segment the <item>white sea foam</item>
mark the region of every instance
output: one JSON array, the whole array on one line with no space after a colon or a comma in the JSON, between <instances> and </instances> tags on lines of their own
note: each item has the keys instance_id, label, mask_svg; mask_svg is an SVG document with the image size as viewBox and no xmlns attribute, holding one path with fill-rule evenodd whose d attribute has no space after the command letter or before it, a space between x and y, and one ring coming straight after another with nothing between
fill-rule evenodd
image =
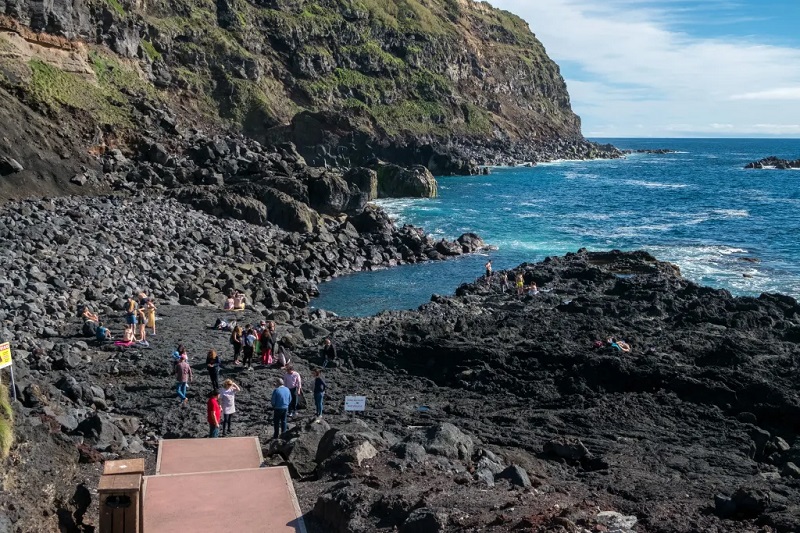
<instances>
[{"instance_id":1,"label":"white sea foam","mask_svg":"<svg viewBox=\"0 0 800 533\"><path fill-rule=\"evenodd\" d=\"M712 211L713 214L721 216L725 218L743 218L750 217L750 213L746 210L728 209L716 209Z\"/></svg>"},{"instance_id":2,"label":"white sea foam","mask_svg":"<svg viewBox=\"0 0 800 533\"><path fill-rule=\"evenodd\" d=\"M573 171L569 171L564 173L564 178L569 180L582 179L596 179L599 177L597 174L584 172Z\"/></svg>"},{"instance_id":3,"label":"white sea foam","mask_svg":"<svg viewBox=\"0 0 800 533\"><path fill-rule=\"evenodd\" d=\"M686 188L690 186L686 184L677 184L654 182L647 181L641 180L625 180L621 183L628 185L648 188L679 189Z\"/></svg>"}]
</instances>

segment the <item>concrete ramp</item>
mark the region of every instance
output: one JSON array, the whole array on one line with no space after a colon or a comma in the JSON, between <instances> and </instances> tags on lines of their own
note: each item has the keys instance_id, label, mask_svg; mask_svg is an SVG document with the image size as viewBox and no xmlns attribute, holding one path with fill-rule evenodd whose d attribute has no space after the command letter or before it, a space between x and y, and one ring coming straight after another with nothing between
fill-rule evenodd
<instances>
[{"instance_id":1,"label":"concrete ramp","mask_svg":"<svg viewBox=\"0 0 800 533\"><path fill-rule=\"evenodd\" d=\"M173 533L181 531L196 533L218 533L222 531L245 533L305 533L305 527L288 470L284 467L276 467L186 474L175 474L146 477L143 484L143 533Z\"/></svg>"},{"instance_id":2,"label":"concrete ramp","mask_svg":"<svg viewBox=\"0 0 800 533\"><path fill-rule=\"evenodd\" d=\"M182 531L194 533L229 531L240 533L305 533L305 527L290 475L286 467L259 468L263 461L260 443L257 437L161 440L160 444L155 476L145 476L142 482L142 533L172 533Z\"/></svg>"},{"instance_id":3,"label":"concrete ramp","mask_svg":"<svg viewBox=\"0 0 800 533\"><path fill-rule=\"evenodd\" d=\"M259 439L255 437L238 437L240 438L169 439L160 441L155 475L192 473L237 470L252 468L259 468L263 460Z\"/></svg>"}]
</instances>

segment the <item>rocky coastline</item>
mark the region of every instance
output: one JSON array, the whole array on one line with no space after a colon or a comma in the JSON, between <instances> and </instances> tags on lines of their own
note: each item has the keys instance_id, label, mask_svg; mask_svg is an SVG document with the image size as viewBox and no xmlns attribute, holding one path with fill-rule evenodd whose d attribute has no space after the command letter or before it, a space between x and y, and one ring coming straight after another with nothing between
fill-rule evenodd
<instances>
[{"instance_id":1,"label":"rocky coastline","mask_svg":"<svg viewBox=\"0 0 800 533\"><path fill-rule=\"evenodd\" d=\"M292 243L300 234L214 217L174 200L137 196L24 202L9 207L2 220L4 249L15 248L9 280L4 286L3 335L14 340L19 403L14 404L16 441L6 465L17 489L0 491L0 522L11 531L90 531L96 526L97 501L92 492L105 458L144 457L151 465L159 438L196 438L205 434L202 397L207 386L202 354L212 347L224 355L223 375L242 384L234 435L259 435L268 464L289 465L311 532L428 531L742 531L795 531L798 526L800 491L800 399L793 378L800 355L800 305L780 294L744 299L682 279L678 268L642 252L580 252L509 270L540 290L522 297L481 280L460 286L453 297L435 296L417 311L389 312L363 319L340 317L306 307L314 276L302 276L304 242ZM285 438L270 441L266 407L275 370L261 367L250 373L230 364L228 334L208 327L218 318L232 319L214 303L229 286L276 293L277 308L268 307L272 294L236 318L243 322L274 318L281 338L304 377L321 362L317 349L322 337L333 336L340 355L336 365L325 373L330 388L324 420L316 425L305 409ZM147 349L100 346L80 335L81 323L71 305L86 299L116 333L122 328L120 296L139 288L149 290L159 303L158 332ZM198 379L185 410L174 403L169 354L179 342L187 344ZM274 259L230 253L235 241L269 236ZM346 394L366 394L369 409L357 419L343 415L341 404ZM611 335L629 342L630 354L594 344ZM332 251L314 242L316 258ZM130 220L149 220L149 226L131 227ZM73 289L77 278L95 281Z\"/></svg>"}]
</instances>

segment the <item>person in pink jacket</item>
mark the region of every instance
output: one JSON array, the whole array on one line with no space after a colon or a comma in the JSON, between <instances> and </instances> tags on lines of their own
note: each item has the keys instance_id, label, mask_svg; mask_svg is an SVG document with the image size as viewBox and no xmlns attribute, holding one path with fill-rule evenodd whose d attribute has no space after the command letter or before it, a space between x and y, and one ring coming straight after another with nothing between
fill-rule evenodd
<instances>
[{"instance_id":1,"label":"person in pink jacket","mask_svg":"<svg viewBox=\"0 0 800 533\"><path fill-rule=\"evenodd\" d=\"M292 417L296 415L298 396L302 394L302 380L300 374L294 370L293 365L287 365L285 369L285 374L283 380L285 385L289 390L291 395L291 399L288 411L288 416Z\"/></svg>"}]
</instances>

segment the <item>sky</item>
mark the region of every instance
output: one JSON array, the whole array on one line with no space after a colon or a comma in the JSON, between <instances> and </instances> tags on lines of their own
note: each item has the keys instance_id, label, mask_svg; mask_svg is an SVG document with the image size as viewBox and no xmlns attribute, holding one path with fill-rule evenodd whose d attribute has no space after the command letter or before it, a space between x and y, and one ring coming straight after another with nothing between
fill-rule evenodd
<instances>
[{"instance_id":1,"label":"sky","mask_svg":"<svg viewBox=\"0 0 800 533\"><path fill-rule=\"evenodd\" d=\"M583 132L586 137L800 137L800 0L489 0L492 5L522 16L559 66L570 91L573 110L582 118Z\"/></svg>"}]
</instances>

